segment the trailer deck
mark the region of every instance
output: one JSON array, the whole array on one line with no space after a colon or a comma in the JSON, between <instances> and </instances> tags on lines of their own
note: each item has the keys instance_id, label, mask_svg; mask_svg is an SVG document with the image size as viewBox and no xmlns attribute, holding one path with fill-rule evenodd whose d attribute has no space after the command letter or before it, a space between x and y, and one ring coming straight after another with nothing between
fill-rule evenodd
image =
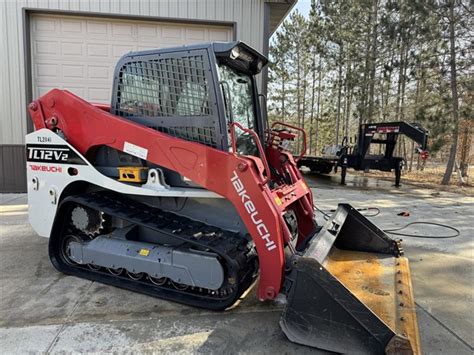
<instances>
[{"instance_id":1,"label":"trailer deck","mask_svg":"<svg viewBox=\"0 0 474 355\"><path fill-rule=\"evenodd\" d=\"M356 145L352 146L347 144L347 137L344 138L342 145L338 146L326 147L332 149L335 154L330 155L324 154L321 156L303 156L297 163L299 167L306 167L315 173L329 174L333 169L336 173L338 168L341 168L341 185L345 184L347 169L351 168L357 171L367 171L371 170L388 171L394 171L395 175L395 186L400 187L401 171L405 160L401 157L394 156L396 144L400 135L404 135L418 144L416 151L420 155L421 159L426 160L428 156L427 148L429 132L416 123L396 122L382 122L380 123L369 123L360 125ZM374 153L371 149L375 145L379 146L378 153Z\"/></svg>"}]
</instances>

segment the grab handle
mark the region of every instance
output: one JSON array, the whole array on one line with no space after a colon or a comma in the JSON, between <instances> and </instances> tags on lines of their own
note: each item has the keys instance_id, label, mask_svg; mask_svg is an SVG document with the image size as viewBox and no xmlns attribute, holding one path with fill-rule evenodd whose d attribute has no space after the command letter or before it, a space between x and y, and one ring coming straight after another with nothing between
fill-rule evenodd
<instances>
[{"instance_id":1,"label":"grab handle","mask_svg":"<svg viewBox=\"0 0 474 355\"><path fill-rule=\"evenodd\" d=\"M296 162L302 158L306 153L307 147L307 140L306 131L303 129L299 127L282 122L278 121L276 122L274 122L271 127L273 129L276 125L280 125L286 127L296 130L302 133L303 141L303 148L301 153L296 159L295 157L295 162Z\"/></svg>"},{"instance_id":2,"label":"grab handle","mask_svg":"<svg viewBox=\"0 0 474 355\"><path fill-rule=\"evenodd\" d=\"M264 166L266 172L266 176L260 185L265 185L269 181L270 177L270 169L266 157L265 152L261 144L260 140L258 136L254 130L243 127L240 123L236 122L230 122L229 125L231 129L230 129L232 149L234 153L237 153L236 142L235 131L235 127L237 127L243 131L251 135L253 138L260 154L260 157Z\"/></svg>"}]
</instances>

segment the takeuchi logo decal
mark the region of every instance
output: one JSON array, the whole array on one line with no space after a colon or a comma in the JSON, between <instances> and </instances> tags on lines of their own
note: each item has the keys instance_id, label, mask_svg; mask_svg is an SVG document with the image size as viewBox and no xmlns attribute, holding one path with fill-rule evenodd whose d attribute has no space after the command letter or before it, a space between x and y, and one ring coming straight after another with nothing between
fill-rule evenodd
<instances>
[{"instance_id":1,"label":"takeuchi logo decal","mask_svg":"<svg viewBox=\"0 0 474 355\"><path fill-rule=\"evenodd\" d=\"M255 225L261 239L265 241L265 245L268 251L271 251L277 248L276 247L275 242L272 240L268 229L261 218L259 217L259 213L247 192L243 184L236 171L233 171L233 175L231 179L232 184L240 197L241 201L244 206L246 211L250 216L252 221Z\"/></svg>"},{"instance_id":2,"label":"takeuchi logo decal","mask_svg":"<svg viewBox=\"0 0 474 355\"><path fill-rule=\"evenodd\" d=\"M38 171L54 173L61 173L63 172L62 167L58 166L54 166L48 165L50 166L42 165L29 164L30 169L33 171Z\"/></svg>"}]
</instances>

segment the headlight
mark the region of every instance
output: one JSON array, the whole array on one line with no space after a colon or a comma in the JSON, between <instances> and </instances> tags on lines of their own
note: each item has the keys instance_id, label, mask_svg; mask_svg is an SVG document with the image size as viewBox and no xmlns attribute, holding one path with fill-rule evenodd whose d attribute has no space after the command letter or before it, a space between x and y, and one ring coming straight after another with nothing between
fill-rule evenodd
<instances>
[{"instance_id":1,"label":"headlight","mask_svg":"<svg viewBox=\"0 0 474 355\"><path fill-rule=\"evenodd\" d=\"M239 47L235 47L231 50L230 57L232 59L237 59L239 56L240 55L240 51Z\"/></svg>"}]
</instances>

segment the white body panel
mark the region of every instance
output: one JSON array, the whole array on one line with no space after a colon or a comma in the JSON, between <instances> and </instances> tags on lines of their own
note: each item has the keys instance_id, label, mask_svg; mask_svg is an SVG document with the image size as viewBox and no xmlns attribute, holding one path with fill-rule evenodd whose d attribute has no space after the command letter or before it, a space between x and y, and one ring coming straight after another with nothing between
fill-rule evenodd
<instances>
[{"instance_id":1,"label":"white body panel","mask_svg":"<svg viewBox=\"0 0 474 355\"><path fill-rule=\"evenodd\" d=\"M70 184L80 181L84 181L103 188L123 194L157 197L184 197L207 198L221 198L221 196L205 189L193 188L177 188L169 187L158 178L152 179L150 175L146 184L140 186L123 183L103 175L90 164L81 154L58 135L48 129L41 129L26 136L26 144L43 145L53 151L55 146L66 146L78 155L87 164L81 165L52 162L37 162L27 161L27 179L29 214L29 221L33 228L40 236L49 237L56 212L62 193ZM71 175L67 172L69 168L77 168L77 175ZM159 173L159 170L153 170Z\"/></svg>"}]
</instances>

